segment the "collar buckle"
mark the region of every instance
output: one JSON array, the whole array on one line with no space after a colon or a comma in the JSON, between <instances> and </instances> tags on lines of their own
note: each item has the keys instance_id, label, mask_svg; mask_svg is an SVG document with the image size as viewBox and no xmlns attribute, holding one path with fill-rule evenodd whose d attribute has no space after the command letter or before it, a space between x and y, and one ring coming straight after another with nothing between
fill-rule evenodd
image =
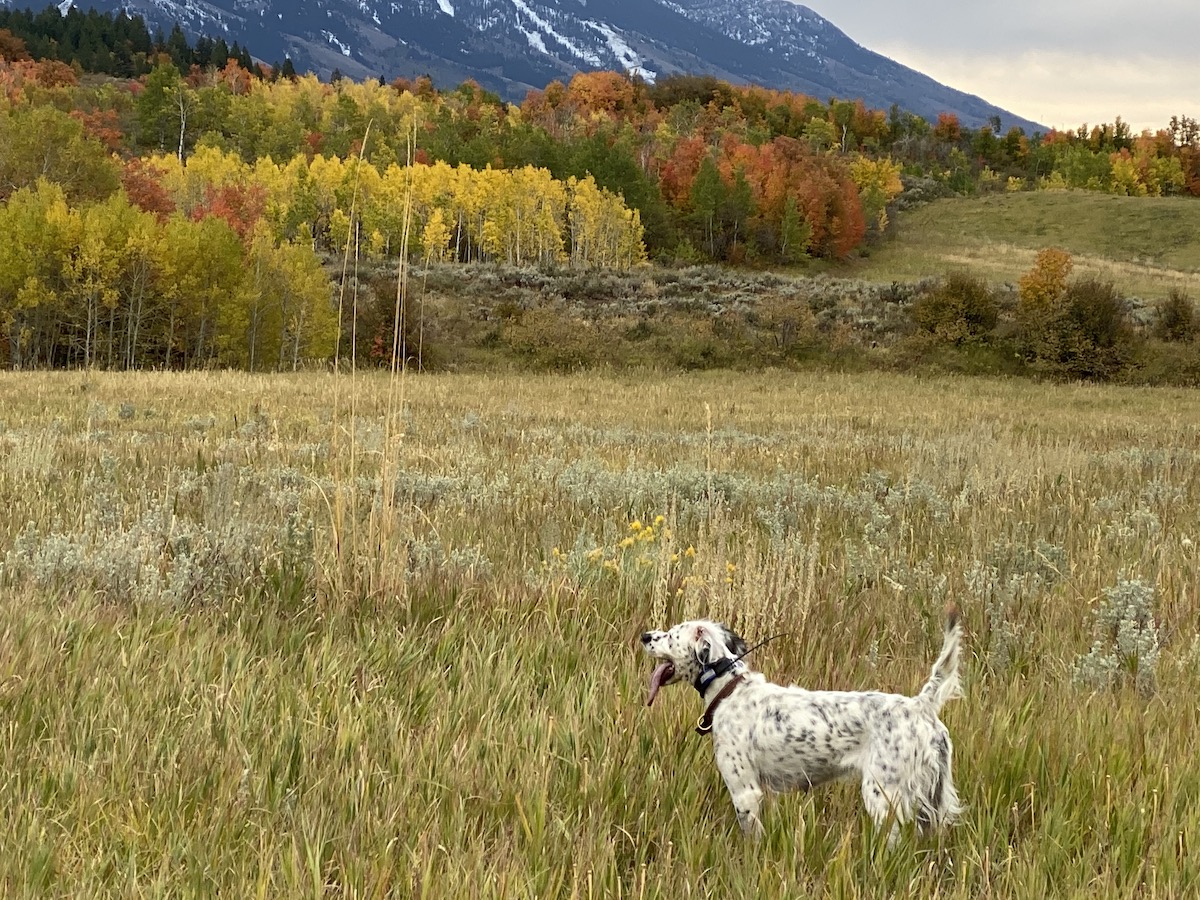
<instances>
[{"instance_id":1,"label":"collar buckle","mask_svg":"<svg viewBox=\"0 0 1200 900\"><path fill-rule=\"evenodd\" d=\"M745 677L745 671L739 673L725 685L713 700L698 721L695 729L696 733L702 736L710 734L713 726L713 717L718 706L733 693L736 688L741 684Z\"/></svg>"}]
</instances>

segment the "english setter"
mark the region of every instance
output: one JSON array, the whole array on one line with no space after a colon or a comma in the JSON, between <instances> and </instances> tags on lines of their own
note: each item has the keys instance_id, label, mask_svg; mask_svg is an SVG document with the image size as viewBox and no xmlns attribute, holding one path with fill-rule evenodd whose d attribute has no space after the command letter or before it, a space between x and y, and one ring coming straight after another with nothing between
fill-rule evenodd
<instances>
[{"instance_id":1,"label":"english setter","mask_svg":"<svg viewBox=\"0 0 1200 900\"><path fill-rule=\"evenodd\" d=\"M761 835L760 805L765 789L777 792L807 789L832 780L858 775L865 807L877 826L892 820L889 842L896 841L899 825L913 820L923 833L951 823L962 810L951 775L952 746L948 731L938 716L945 701L960 695L958 669L962 631L956 607L947 609L943 646L926 684L914 697L878 692L815 691L772 684L740 659L748 650L744 640L719 623L703 620L683 622L666 631L649 631L640 636L645 652L658 661L651 677L647 705L652 704L662 686L682 682L693 684L706 707L696 731L712 735L716 763L730 793L743 833L756 838Z\"/></svg>"}]
</instances>

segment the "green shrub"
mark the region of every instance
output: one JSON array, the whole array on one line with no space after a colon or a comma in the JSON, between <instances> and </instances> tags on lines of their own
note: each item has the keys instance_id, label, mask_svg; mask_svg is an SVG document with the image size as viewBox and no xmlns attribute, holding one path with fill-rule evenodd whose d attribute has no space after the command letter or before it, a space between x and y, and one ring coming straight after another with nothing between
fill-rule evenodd
<instances>
[{"instance_id":1,"label":"green shrub","mask_svg":"<svg viewBox=\"0 0 1200 900\"><path fill-rule=\"evenodd\" d=\"M1172 289L1167 298L1159 305L1153 329L1154 336L1160 340L1168 342L1192 342L1200 330L1200 323L1197 319L1195 304L1184 292L1178 289Z\"/></svg>"},{"instance_id":2,"label":"green shrub","mask_svg":"<svg viewBox=\"0 0 1200 900\"><path fill-rule=\"evenodd\" d=\"M911 307L912 318L921 329L955 345L981 339L995 328L998 317L998 305L992 292L983 279L960 272L950 274L934 287L920 296Z\"/></svg>"},{"instance_id":3,"label":"green shrub","mask_svg":"<svg viewBox=\"0 0 1200 900\"><path fill-rule=\"evenodd\" d=\"M1157 386L1168 385L1195 387L1200 385L1200 342L1188 342L1148 340L1138 346L1129 371L1123 374L1122 380L1132 383Z\"/></svg>"},{"instance_id":4,"label":"green shrub","mask_svg":"<svg viewBox=\"0 0 1200 900\"><path fill-rule=\"evenodd\" d=\"M427 314L415 290L409 291L410 300L399 316L401 336L398 344L395 339L396 324L397 278L392 274L377 274L365 280L356 299L350 291L341 306L342 320L340 353L343 359L355 358L355 365L386 367L391 366L393 352L401 354L406 364L423 370L443 368L445 360L440 344L443 336L433 312Z\"/></svg>"},{"instance_id":5,"label":"green shrub","mask_svg":"<svg viewBox=\"0 0 1200 900\"><path fill-rule=\"evenodd\" d=\"M757 310L757 321L769 335L772 348L779 356L787 357L795 351L809 347L816 341L816 319L809 305L804 299L783 294L773 294L762 299Z\"/></svg>"},{"instance_id":6,"label":"green shrub","mask_svg":"<svg viewBox=\"0 0 1200 900\"><path fill-rule=\"evenodd\" d=\"M594 322L574 316L561 303L527 310L518 320L511 320L504 325L502 332L504 341L513 352L532 368L562 372L573 371L604 363L620 363L615 355L618 351L618 344L606 329Z\"/></svg>"},{"instance_id":7,"label":"green shrub","mask_svg":"<svg viewBox=\"0 0 1200 900\"><path fill-rule=\"evenodd\" d=\"M1055 377L1103 381L1115 377L1128 365L1134 353L1134 335L1128 320L1127 304L1111 283L1091 276L1073 281L1062 291L1039 304L1036 317L1026 315L1022 320L1022 342L1026 355L1038 368ZM1028 312L1030 307L1023 303L1018 312Z\"/></svg>"}]
</instances>

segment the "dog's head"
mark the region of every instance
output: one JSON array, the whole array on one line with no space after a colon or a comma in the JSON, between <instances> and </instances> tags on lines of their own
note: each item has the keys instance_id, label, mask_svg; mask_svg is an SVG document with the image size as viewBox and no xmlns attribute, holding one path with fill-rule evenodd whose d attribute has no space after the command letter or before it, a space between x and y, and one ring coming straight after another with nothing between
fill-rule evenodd
<instances>
[{"instance_id":1,"label":"dog's head","mask_svg":"<svg viewBox=\"0 0 1200 900\"><path fill-rule=\"evenodd\" d=\"M647 706L652 704L660 688L681 681L694 685L704 668L722 659L734 659L746 652L747 646L744 640L722 624L706 620L695 620L679 624L666 631L653 631L642 633L641 640L645 652L659 662L651 677Z\"/></svg>"}]
</instances>

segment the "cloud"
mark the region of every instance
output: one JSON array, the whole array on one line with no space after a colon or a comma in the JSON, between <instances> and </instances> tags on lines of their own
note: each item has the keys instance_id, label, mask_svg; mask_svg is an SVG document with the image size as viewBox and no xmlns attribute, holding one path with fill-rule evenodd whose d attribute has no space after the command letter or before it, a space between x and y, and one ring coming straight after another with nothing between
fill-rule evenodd
<instances>
[{"instance_id":1,"label":"cloud","mask_svg":"<svg viewBox=\"0 0 1200 900\"><path fill-rule=\"evenodd\" d=\"M1002 59L964 55L932 54L922 49L896 45L880 47L877 51L958 89L974 94L1014 113L1052 127L1071 128L1113 121L1118 115L1135 130L1164 128L1172 115L1196 115L1194 79L1186 77L1175 62L1155 57L1106 59L1087 53L1064 51L1032 51Z\"/></svg>"},{"instance_id":2,"label":"cloud","mask_svg":"<svg viewBox=\"0 0 1200 900\"><path fill-rule=\"evenodd\" d=\"M1016 0L982 3L945 0L805 0L808 5L861 45L920 71L952 87L972 93L1024 117L1062 128L1112 120L1118 115L1137 129L1163 127L1172 115L1200 116L1200 95L1195 86L1195 51L1186 37L1200 33L1200 4L1193 0L1143 0L1134 6L1115 0Z\"/></svg>"}]
</instances>

